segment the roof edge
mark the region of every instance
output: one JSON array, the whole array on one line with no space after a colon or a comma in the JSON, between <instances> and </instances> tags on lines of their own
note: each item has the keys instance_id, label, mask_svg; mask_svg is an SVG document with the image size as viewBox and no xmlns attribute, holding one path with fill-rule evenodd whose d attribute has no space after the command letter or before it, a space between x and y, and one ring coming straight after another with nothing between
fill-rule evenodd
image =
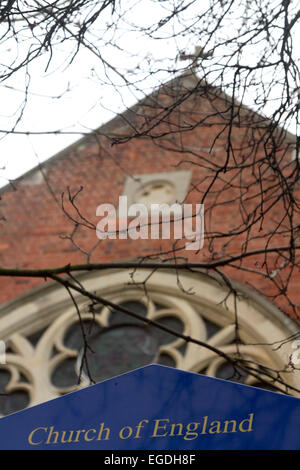
<instances>
[{"instance_id":1,"label":"roof edge","mask_svg":"<svg viewBox=\"0 0 300 470\"><path fill-rule=\"evenodd\" d=\"M180 75L162 84L156 88L151 93L120 113L115 116L111 119L83 136L37 165L24 173L15 179L11 179L9 183L0 188L0 194L4 193L8 190L15 190L14 185L29 177L37 171L52 163L55 159L60 158L71 152L79 146L88 143L86 142L94 136L113 137L121 137L125 134L109 131L110 128L117 126L120 119L123 119L123 128L126 127L130 128L128 121L125 118L126 114L133 113L136 108L143 105L157 94L164 87L174 86L178 82L183 81L187 89L190 87L192 88L202 83L215 91L218 97L226 101L232 102L232 97L217 87L209 84L204 80L198 77L193 68L190 68ZM259 116L267 123L273 122L269 118L261 116L254 110L248 106L234 99L235 106L240 107L247 112L255 114ZM280 126L276 126L280 132L284 132L287 143L292 145L297 143L297 136Z\"/></svg>"}]
</instances>

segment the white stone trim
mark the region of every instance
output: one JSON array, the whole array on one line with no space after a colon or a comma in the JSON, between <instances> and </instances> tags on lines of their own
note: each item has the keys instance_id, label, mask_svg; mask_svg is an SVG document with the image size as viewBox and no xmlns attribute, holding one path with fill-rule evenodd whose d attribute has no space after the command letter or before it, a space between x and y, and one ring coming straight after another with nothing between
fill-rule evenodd
<instances>
[{"instance_id":1,"label":"white stone trim","mask_svg":"<svg viewBox=\"0 0 300 470\"><path fill-rule=\"evenodd\" d=\"M220 330L207 342L228 354L236 354L236 347L233 343L234 335L235 305L237 306L239 331L243 343L240 347L240 351L245 357L275 369L284 369L292 353L291 342L287 342L277 349L278 342L285 340L297 332L297 326L273 305L257 293L234 282L234 286L240 294L237 299L228 294L228 288L221 280L201 272L194 273L186 272L180 273L180 282L183 289L178 288L178 279L175 273L169 270L155 271L149 277L149 270L145 266L134 275L134 282L139 283L147 279L147 289L150 297L146 299L144 291L139 284L132 283L129 269L94 272L80 275L80 281L86 289L116 303L132 300L144 302L148 310L148 317L156 320L164 316L173 316L179 318L184 326L184 333L202 341L206 341L206 328L203 320L206 319L218 325ZM54 369L61 361L77 354L64 346L63 335L67 328L77 320L74 306L65 289L52 283L47 284L24 295L4 305L0 310L0 339L5 341L13 350L7 354L7 364L13 374L7 390L24 389L30 394L30 406L56 397L76 389L76 385L63 391L51 384L51 376ZM172 357L177 368L198 372L205 370L207 374L214 375L222 360L219 356L205 348L189 342L184 353L179 350L184 341L176 338L171 342L162 346L160 351ZM282 375L288 384L296 388L300 388L300 371L293 371ZM34 348L25 337L46 328L37 344ZM109 314L108 309L103 307L97 318L99 325L106 327ZM92 318L85 308L87 301L78 294L73 294L82 310L85 318ZM154 302L164 305L163 309L155 311ZM21 384L19 373L25 375L28 382ZM84 379L79 387L89 385ZM256 384L249 378L248 385ZM53 346L57 352L52 356Z\"/></svg>"}]
</instances>

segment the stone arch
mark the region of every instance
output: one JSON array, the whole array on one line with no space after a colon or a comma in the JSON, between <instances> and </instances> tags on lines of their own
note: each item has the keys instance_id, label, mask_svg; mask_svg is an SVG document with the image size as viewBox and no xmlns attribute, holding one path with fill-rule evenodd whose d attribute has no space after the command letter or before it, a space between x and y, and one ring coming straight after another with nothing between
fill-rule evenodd
<instances>
[{"instance_id":1,"label":"stone arch","mask_svg":"<svg viewBox=\"0 0 300 470\"><path fill-rule=\"evenodd\" d=\"M239 354L253 363L259 377L266 379L258 363L271 369L283 371L281 375L290 386L296 389L300 388L300 373L296 370L284 372L293 351L289 340L297 333L297 326L277 308L258 293L236 283L232 284L238 295L228 293L228 286L218 277L199 272L180 272L180 276L169 270L152 271L144 266L131 276L133 270L127 269L87 273L80 275L80 281L89 292L95 292L116 304L126 305L139 313L213 346L232 356ZM81 366L82 351L79 347L79 318L66 289L53 283L48 283L4 305L0 310L0 339L6 343L6 364L1 364L0 377L1 387L6 387L8 405L1 410L3 414L52 399L90 384L87 372ZM75 294L84 326L95 324L91 340L96 351L92 359L96 382L132 369L153 362L226 379L241 380L247 384L265 388L266 384L257 378L241 374L238 378L231 375L230 366L224 359L202 346L173 337L154 328L144 327L143 322L134 322L119 311L98 305L92 314L89 308L89 302L79 294ZM297 392L290 388L289 392L297 397ZM240 343L236 345L237 327ZM19 397L27 395L27 402ZM81 379L78 384L78 374ZM147 278L146 289L144 282Z\"/></svg>"}]
</instances>

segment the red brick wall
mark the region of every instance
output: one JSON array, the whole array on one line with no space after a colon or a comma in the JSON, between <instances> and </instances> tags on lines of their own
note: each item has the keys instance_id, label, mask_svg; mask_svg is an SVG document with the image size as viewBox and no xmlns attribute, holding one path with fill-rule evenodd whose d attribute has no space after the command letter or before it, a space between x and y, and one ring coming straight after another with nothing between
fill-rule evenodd
<instances>
[{"instance_id":1,"label":"red brick wall","mask_svg":"<svg viewBox=\"0 0 300 470\"><path fill-rule=\"evenodd\" d=\"M48 161L44 166L45 179L33 182L29 177L17 182L17 190L9 189L3 191L0 210L5 219L1 221L0 262L3 267L34 268L45 268L86 262L86 257L69 239L63 238L71 233L74 226L62 209L61 197L64 192L65 209L76 217L74 209L67 202L68 186L73 194L83 187L75 201L84 217L95 224L100 220L96 215L96 206L107 201L118 206L118 198L122 193L127 175L183 170L192 170L192 182L186 203L200 203L204 191L212 181L212 177L199 158L190 154L177 152L182 148L197 149L198 154L213 162L226 161L226 132L217 140L211 154L209 149L222 128L217 119L210 121L210 126L200 126L179 136L175 134L168 140L160 139L138 138L123 144L111 146L109 139L102 137L97 141L91 137L80 142ZM100 243L91 258L90 262L106 262L139 257L158 252L161 246L168 249L172 246L168 241L156 240L123 240L107 240ZM210 226L208 214L205 222L207 231L229 231L236 225L239 214L239 189L232 186L225 190L223 182L218 182L213 189L222 191L220 201L233 200L230 204L214 208ZM205 114L211 106L205 100L192 98L185 106L181 114L175 113L159 126L159 131L176 130L179 120L191 123L198 118L198 110ZM28 278L0 278L0 302L7 301L46 281ZM270 279L248 272L226 267L225 272L233 278L270 295L276 291ZM98 240L94 229L81 227L73 238L82 250L89 251ZM270 211L266 217L261 231L258 223L251 234L262 235L274 229L274 216L284 210L282 204L278 203L274 211ZM239 147L243 142L244 148L238 153L247 156L250 147L245 138L245 129L236 127L233 131L233 139ZM197 263L209 259L207 242L201 252L183 251L182 255ZM231 239L226 250L226 254L237 254L246 238L243 234ZM289 288L293 300L297 302L298 291L297 284L300 280L299 270L294 272ZM244 261L243 267L259 270L263 260L261 256ZM265 239L256 239L249 243L248 250L265 247ZM254 183L253 175L250 169L243 172L243 182ZM276 302L287 313L292 313L290 307L280 296ZM215 195L209 195L204 202L206 210L214 203ZM287 245L289 240L277 234L276 243ZM248 194L255 196L258 184L249 187ZM247 202L249 208L258 203L257 196ZM223 244L215 240L214 251L221 250ZM223 181L227 178L227 174L221 174Z\"/></svg>"}]
</instances>

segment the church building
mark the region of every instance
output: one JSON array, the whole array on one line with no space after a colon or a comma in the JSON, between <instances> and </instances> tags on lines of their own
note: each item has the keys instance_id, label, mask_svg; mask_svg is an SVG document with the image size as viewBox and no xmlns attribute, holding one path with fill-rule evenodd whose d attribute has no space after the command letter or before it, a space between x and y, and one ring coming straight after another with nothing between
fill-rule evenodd
<instances>
[{"instance_id":1,"label":"church building","mask_svg":"<svg viewBox=\"0 0 300 470\"><path fill-rule=\"evenodd\" d=\"M20 270L20 275L0 275L0 339L5 346L0 368L0 416L6 415L60 396L98 382L148 364L155 363L298 396L300 388L300 375L297 355L299 324L299 268L295 267L288 282L284 252L274 248L290 244L283 225L278 222L286 209L284 198L280 198L276 169L263 163L266 154L273 158L271 143L264 140L264 130L271 127L251 110L243 108L229 126L224 125L238 105L226 94L209 86L190 71L164 85L140 102L3 188L1 192L0 210L1 222L0 263L3 268ZM146 223L144 229L121 230L125 223L134 219L130 208L149 208L156 204L193 208L199 216L180 237L158 230ZM62 285L46 277L25 275L25 270L45 270L86 264L86 269L64 273L65 278L104 301L96 302L77 291L70 292ZM287 174L295 158L295 136L276 128L273 135L280 142L275 158L283 164L282 174ZM251 373L228 362L225 356L243 359ZM114 212L115 220L103 219L105 208ZM201 231L199 245L189 246L197 237ZM160 323L165 329L156 328L151 321ZM288 291L280 289L284 279ZM99 228L113 231L103 235ZM175 330L179 336L172 335L167 329ZM97 263L100 269L87 269ZM146 324L139 317L152 320ZM126 315L125 309L137 315ZM261 180L265 186L260 192Z\"/></svg>"}]
</instances>

